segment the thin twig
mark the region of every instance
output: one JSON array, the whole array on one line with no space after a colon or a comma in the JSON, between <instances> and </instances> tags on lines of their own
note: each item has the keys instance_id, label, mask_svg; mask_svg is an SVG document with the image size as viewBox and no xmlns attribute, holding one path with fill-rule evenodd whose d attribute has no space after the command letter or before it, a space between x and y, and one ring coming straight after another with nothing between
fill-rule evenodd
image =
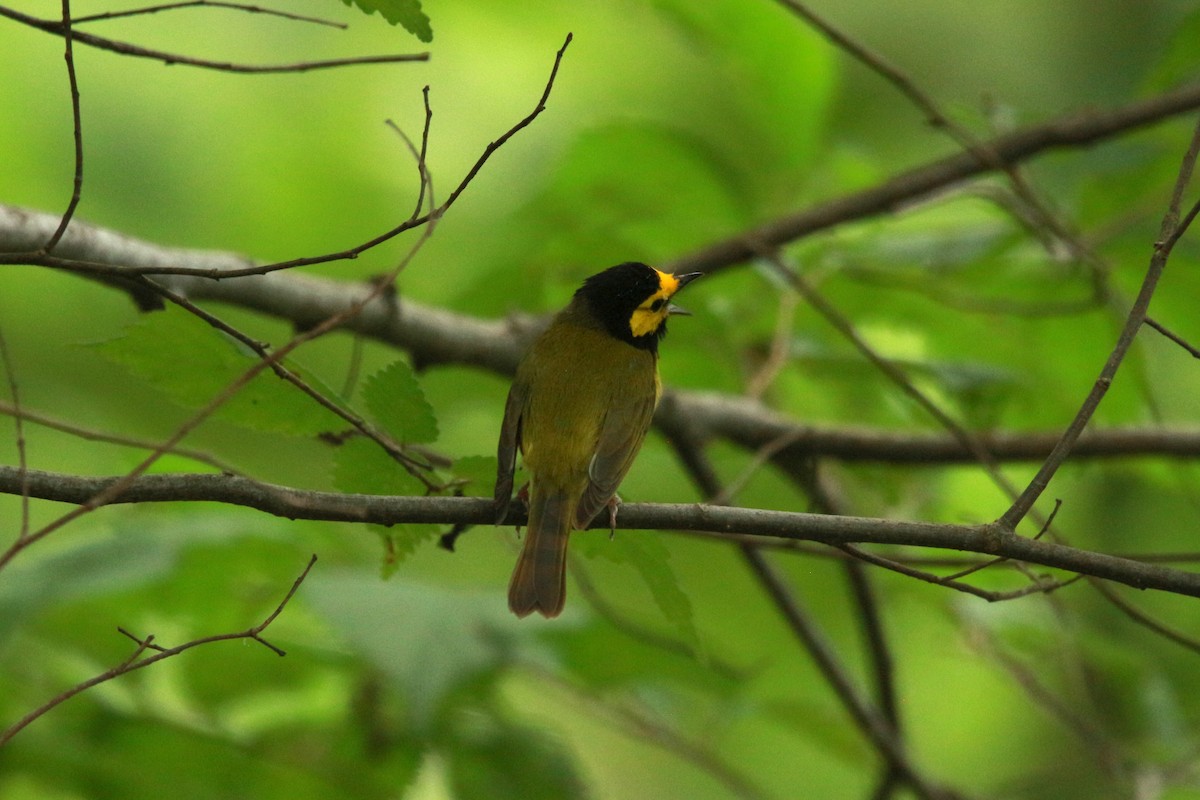
<instances>
[{"instance_id":1,"label":"thin twig","mask_svg":"<svg viewBox=\"0 0 1200 800\"><path fill-rule=\"evenodd\" d=\"M0 5L0 16L53 35L65 36L70 35L75 42L122 55L160 61L167 65L182 65L233 73L256 74L294 73L358 65L418 62L428 61L429 53L385 55L278 64L259 65L209 60L143 47L127 42L115 40L82 31L70 31L62 22L34 17Z\"/></svg>"},{"instance_id":2,"label":"thin twig","mask_svg":"<svg viewBox=\"0 0 1200 800\"><path fill-rule=\"evenodd\" d=\"M271 359L268 347L208 311L197 306L184 296L177 293L143 275L139 280L151 290L220 331L242 343L262 359L268 361L273 372L280 378L291 384L328 411L344 420L365 436L375 442L407 472L431 491L440 491L445 487L430 476L432 467L427 461L415 457L388 435L348 408L325 395L280 361Z\"/></svg>"},{"instance_id":3,"label":"thin twig","mask_svg":"<svg viewBox=\"0 0 1200 800\"><path fill-rule=\"evenodd\" d=\"M1196 653L1200 653L1200 641L1154 619L1122 598L1113 588L1100 581L1093 581L1092 585L1115 607L1135 623L1144 627L1172 642Z\"/></svg>"},{"instance_id":4,"label":"thin twig","mask_svg":"<svg viewBox=\"0 0 1200 800\"><path fill-rule=\"evenodd\" d=\"M246 4L216 0L182 0L184 1L120 11L104 12L75 18L75 24L99 22L189 8L202 7L228 9L250 13L276 17L289 20L315 24L342 29L348 28L347 24L331 20L308 16Z\"/></svg>"},{"instance_id":5,"label":"thin twig","mask_svg":"<svg viewBox=\"0 0 1200 800\"><path fill-rule=\"evenodd\" d=\"M83 178L83 146L81 105L73 52L74 33L70 8L70 0L62 0L62 32L65 50L64 56L69 84L73 126L74 160L73 185L72 194L67 207L56 229L49 239L42 245L41 252L48 254L52 252L64 234L74 215L81 198Z\"/></svg>"},{"instance_id":6,"label":"thin twig","mask_svg":"<svg viewBox=\"0 0 1200 800\"><path fill-rule=\"evenodd\" d=\"M1200 358L1200 350L1193 346L1180 336L1169 329L1151 317L1146 317L1144 323L1187 351L1194 358Z\"/></svg>"},{"instance_id":7,"label":"thin twig","mask_svg":"<svg viewBox=\"0 0 1200 800\"><path fill-rule=\"evenodd\" d=\"M941 576L911 567L896 560L882 557L868 552L853 545L843 545L840 549L854 558L917 580L952 589L981 598L989 602L997 602L1016 599L1035 594L1044 594L1055 591L1071 584L1080 579L1078 575L1062 580L1034 577L1029 585L1007 591L995 591L982 589L949 576ZM1000 561L988 562L989 566Z\"/></svg>"},{"instance_id":8,"label":"thin twig","mask_svg":"<svg viewBox=\"0 0 1200 800\"><path fill-rule=\"evenodd\" d=\"M8 403L0 402L0 413L15 418L18 422L23 421L62 432L83 440L102 442L126 447L153 450L160 444L151 440L117 435L82 427ZM241 474L240 470L232 465L206 452L182 447L177 447L167 451L171 454L181 456L213 467L227 474Z\"/></svg>"},{"instance_id":9,"label":"thin twig","mask_svg":"<svg viewBox=\"0 0 1200 800\"><path fill-rule=\"evenodd\" d=\"M192 276L217 280L258 275L336 261L356 259L362 254L406 232L423 226L445 214L467 188L494 153L520 131L529 125L544 111L564 55L573 35L568 34L561 48L557 51L551 72L539 101L532 111L485 147L483 152L442 204L421 215L412 217L366 241L341 251L261 265L230 269L203 269L159 265L150 267L130 265L115 270L115 274L125 278L143 275L168 276ZM112 268L45 255L26 253L18 260L22 263L32 263L80 272L99 272L114 273ZM0 256L0 263L8 263L8 257Z\"/></svg>"},{"instance_id":10,"label":"thin twig","mask_svg":"<svg viewBox=\"0 0 1200 800\"><path fill-rule=\"evenodd\" d=\"M4 567L22 550L72 521L106 504L119 496L169 449L175 447L179 442L267 368L272 368L298 347L339 328L384 292L423 247L435 230L437 222L453 200L453 196L440 206L434 207L425 215L426 223L420 236L389 274L362 297L305 331L295 336L283 346L263 356L185 422L152 453L120 479L110 484L68 512L17 542L0 555L0 568ZM544 109L566 49L572 39L569 33L562 47L557 51L552 70L535 109L520 120L486 148L484 153L455 190L460 194L493 153L519 131L528 126ZM423 163L419 169L425 181L432 207L432 189L427 168ZM403 140L419 161L422 153L403 135Z\"/></svg>"},{"instance_id":11,"label":"thin twig","mask_svg":"<svg viewBox=\"0 0 1200 800\"><path fill-rule=\"evenodd\" d=\"M742 541L737 543L739 553L800 644L809 654L849 714L883 759L885 777L896 773L924 800L955 797L925 780L906 759L899 728L893 724L897 719L894 701L889 712L880 712L858 691L844 666L789 589L777 575L755 543ZM722 486L701 445L689 430L682 428L669 437L700 491L708 497L727 498L731 493ZM881 692L891 696L890 659L874 662ZM886 651L881 629L875 629L872 645ZM872 650L873 661L877 654ZM858 599L865 601L865 594Z\"/></svg>"},{"instance_id":12,"label":"thin twig","mask_svg":"<svg viewBox=\"0 0 1200 800\"><path fill-rule=\"evenodd\" d=\"M243 631L215 635L196 639L172 648L164 648L154 643L154 635L140 639L119 628L119 632L135 640L138 646L131 655L118 665L61 693L29 713L0 733L0 749L31 723L67 700L95 686L175 656L193 648L217 642L251 638L281 656L287 655L284 651L264 639L261 634L280 614L293 597L317 560L317 556L313 555L301 573L295 580L285 596L267 617L262 622ZM155 651L153 655L142 656L148 650Z\"/></svg>"},{"instance_id":13,"label":"thin twig","mask_svg":"<svg viewBox=\"0 0 1200 800\"><path fill-rule=\"evenodd\" d=\"M1174 246L1200 210L1200 203L1192 207L1182 221L1179 216L1183 193L1189 182L1197 156L1200 152L1200 124L1198 122L1180 168L1170 202L1141 287L1115 345L1093 386L1051 453L1025 489L998 521L1012 531L1030 511L1070 452L1103 399L1147 315L1150 302Z\"/></svg>"},{"instance_id":14,"label":"thin twig","mask_svg":"<svg viewBox=\"0 0 1200 800\"><path fill-rule=\"evenodd\" d=\"M21 509L21 520L16 543L22 542L29 536L30 526L30 496L27 453L23 422L23 416L20 412L21 407L19 387L16 377L16 372L3 330L0 330L0 356L12 403L11 407L18 413L13 414L15 437L15 443L18 460L20 505Z\"/></svg>"},{"instance_id":15,"label":"thin twig","mask_svg":"<svg viewBox=\"0 0 1200 800\"><path fill-rule=\"evenodd\" d=\"M770 594L775 604L784 614L785 620L795 635L804 642L805 648L813 658L818 668L858 727L868 738L879 753L903 775L905 781L918 796L926 799L959 797L956 793L931 783L911 764L894 728L862 697L849 678L849 674L829 643L762 554L750 547L742 547L741 551L747 564Z\"/></svg>"}]
</instances>

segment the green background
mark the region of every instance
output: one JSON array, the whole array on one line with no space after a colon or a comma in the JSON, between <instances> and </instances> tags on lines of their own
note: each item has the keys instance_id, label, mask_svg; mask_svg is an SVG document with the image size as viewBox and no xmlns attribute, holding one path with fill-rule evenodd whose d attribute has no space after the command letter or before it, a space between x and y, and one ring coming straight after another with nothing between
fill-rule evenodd
<instances>
[{"instance_id":1,"label":"green background","mask_svg":"<svg viewBox=\"0 0 1200 800\"><path fill-rule=\"evenodd\" d=\"M289 653L283 660L250 641L209 645L84 693L31 725L0 752L0 798L278 797L533 798L870 797L879 761L729 544L668 533L577 534L574 566L594 589L571 582L566 614L554 622L512 619L503 602L517 543L511 529L471 529L452 554L435 547L437 528L292 522L214 504L103 508L45 539L0 572L0 726L128 656L118 625L168 646L259 622L316 552L321 561L266 638ZM268 63L430 50L431 61L284 75L232 75L76 48L86 156L81 219L164 245L234 251L266 262L345 249L397 224L416 202L416 166L385 119L418 136L427 84L433 110L429 161L435 198L443 199L488 144L534 107L567 31L575 34L544 115L495 154L398 281L400 296L488 319L560 307L582 278L618 260L669 261L748 227L875 183L955 149L895 90L770 2L428 3L431 44L333 0L287 3L288 10L349 22L346 31L209 7L89 24L93 33L217 60ZM1103 260L1109 296L1095 303L1089 270L1028 234L993 198L1005 183L990 178L889 215L809 236L787 252L879 352L904 364L917 386L978 431L1056 430L1068 422L1104 361L1145 268L1193 120L1180 118L1093 148L1052 152L1027 167L1045 200ZM1082 582L1049 596L994 603L872 569L893 656L905 738L922 773L976 797L1197 797L1197 655L1135 624ZM838 26L886 57L980 137L1087 108L1116 106L1195 78L1200 15L1186 2L861 2L817 5ZM95 430L162 440L249 362L216 334L177 310L141 317L124 295L68 274L7 265L0 274L0 322L25 407ZM759 265L742 265L694 285L663 349L663 379L671 387L741 393L761 368L783 314L787 360L762 399L791 418L819 426L934 433L938 427ZM361 373L344 400L386 424L389 397L408 393L420 424L402 433L456 459L472 493L486 494L507 379L454 365L424 371L410 392L395 350L338 333L301 348L293 360L338 394L360 346ZM317 436L346 426L270 378L208 423L185 441L262 480L313 489L406 494L419 489L368 444L332 447ZM1040 507L1062 498L1059 533L1078 547L1136 553L1196 550L1197 474L1191 462L1135 458L1068 464ZM72 188L70 108L60 39L0 20L0 202L56 213ZM1007 503L979 468L827 464L825 473L853 515L962 522L993 520ZM1196 427L1200 371L1182 349L1144 331L1094 424ZM778 553L775 562L863 686L870 685L859 623L838 559ZM105 476L132 468L145 454L25 425L31 467ZM782 476L725 442L710 451L725 482L748 476L739 505L805 511L809 500ZM628 501L693 502L701 499L667 444L652 436L621 491ZM1174 257L1151 313L1196 344L1197 247L1185 240ZM413 241L412 235L359 257L305 270L349 283L387 272ZM1133 592L1121 595L1184 634L1200 635L1194 600ZM292 335L287 322L215 305L222 318L277 346ZM994 568L969 579L989 590L1024 586L1019 573ZM1022 315L1006 309L1045 301L1080 303L1076 314ZM0 496L4 536L16 536L20 501ZM68 507L34 502L32 524L51 521ZM155 469L197 472L203 464L168 456ZM15 436L0 436L3 463L16 464ZM1022 486L1035 465L1012 464L1005 473ZM76 15L108 10L108 4L75 2ZM26 2L27 13L53 14L52 4Z\"/></svg>"}]
</instances>

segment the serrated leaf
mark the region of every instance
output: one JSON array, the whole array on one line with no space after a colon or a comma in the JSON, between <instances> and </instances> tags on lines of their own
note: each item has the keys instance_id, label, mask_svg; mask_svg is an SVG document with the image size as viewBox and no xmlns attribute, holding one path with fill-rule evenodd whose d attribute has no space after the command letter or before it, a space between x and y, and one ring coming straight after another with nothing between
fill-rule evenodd
<instances>
[{"instance_id":1,"label":"serrated leaf","mask_svg":"<svg viewBox=\"0 0 1200 800\"><path fill-rule=\"evenodd\" d=\"M363 401L377 423L384 427L397 441L405 443L429 443L437 440L438 432L436 419L411 367L405 361L399 360L368 378L362 389Z\"/></svg>"},{"instance_id":2,"label":"serrated leaf","mask_svg":"<svg viewBox=\"0 0 1200 800\"><path fill-rule=\"evenodd\" d=\"M349 493L381 495L426 495L425 486L410 474L375 443L366 439L351 439L340 446L334 458L333 486L341 491ZM377 531L383 545L380 573L384 579L390 578L401 563L417 549L420 544L433 538L441 529L434 525L398 524L393 526L368 526Z\"/></svg>"},{"instance_id":3,"label":"serrated leaf","mask_svg":"<svg viewBox=\"0 0 1200 800\"><path fill-rule=\"evenodd\" d=\"M257 357L248 353L237 343L182 310L169 309L145 317L129 327L121 337L92 345L102 356L142 379L184 408L196 409L204 406L256 363ZM254 430L300 436L313 436L339 426L340 419L267 369L241 389L214 413L213 417ZM334 397L308 374L289 362L288 367L330 398Z\"/></svg>"},{"instance_id":4,"label":"serrated leaf","mask_svg":"<svg viewBox=\"0 0 1200 800\"><path fill-rule=\"evenodd\" d=\"M367 527L373 528L379 536L384 547L379 576L385 581L395 575L401 564L418 549L421 544L432 539L440 533L441 529L437 525L407 524L398 524L390 527L373 525Z\"/></svg>"},{"instance_id":5,"label":"serrated leaf","mask_svg":"<svg viewBox=\"0 0 1200 800\"><path fill-rule=\"evenodd\" d=\"M368 16L377 12L391 25L399 24L423 42L431 42L433 35L430 20L422 10L420 0L342 0L348 6L356 6Z\"/></svg>"},{"instance_id":6,"label":"serrated leaf","mask_svg":"<svg viewBox=\"0 0 1200 800\"><path fill-rule=\"evenodd\" d=\"M679 587L678 581L669 562L669 553L666 547L653 536L619 533L611 539L594 536L573 537L579 541L579 550L590 557L600 556L614 562L633 566L649 590L656 604L665 617L683 638L684 642L695 652L700 651L700 641L694 622L692 605L689 598Z\"/></svg>"}]
</instances>

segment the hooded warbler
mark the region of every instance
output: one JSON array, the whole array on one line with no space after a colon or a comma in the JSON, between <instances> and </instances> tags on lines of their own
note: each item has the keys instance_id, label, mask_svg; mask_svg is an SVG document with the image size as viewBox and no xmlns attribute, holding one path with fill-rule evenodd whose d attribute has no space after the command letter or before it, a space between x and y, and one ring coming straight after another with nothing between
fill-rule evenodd
<instances>
[{"instance_id":1,"label":"hooded warbler","mask_svg":"<svg viewBox=\"0 0 1200 800\"><path fill-rule=\"evenodd\" d=\"M665 335L668 316L688 313L670 303L673 296L702 273L672 275L635 261L614 266L587 279L532 345L520 363L507 399L498 447L499 468L494 496L498 525L505 516L512 496L513 476L518 449L529 474L527 533L509 586L509 609L521 618L535 611L548 618L558 616L564 605L567 542L571 530L585 528L604 506L616 503L616 491L641 446L662 391L657 366L659 340Z\"/></svg>"}]
</instances>

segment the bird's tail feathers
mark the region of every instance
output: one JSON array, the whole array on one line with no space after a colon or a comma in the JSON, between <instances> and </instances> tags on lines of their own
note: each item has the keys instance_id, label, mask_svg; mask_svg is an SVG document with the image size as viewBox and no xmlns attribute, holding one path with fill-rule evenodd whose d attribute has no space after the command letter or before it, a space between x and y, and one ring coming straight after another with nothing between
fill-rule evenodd
<instances>
[{"instance_id":1,"label":"bird's tail feathers","mask_svg":"<svg viewBox=\"0 0 1200 800\"><path fill-rule=\"evenodd\" d=\"M531 485L529 495L529 520L523 545L509 586L509 609L520 618L536 611L549 619L561 613L565 600L566 554L569 535L575 515L575 504L567 493L559 491L542 491Z\"/></svg>"}]
</instances>

